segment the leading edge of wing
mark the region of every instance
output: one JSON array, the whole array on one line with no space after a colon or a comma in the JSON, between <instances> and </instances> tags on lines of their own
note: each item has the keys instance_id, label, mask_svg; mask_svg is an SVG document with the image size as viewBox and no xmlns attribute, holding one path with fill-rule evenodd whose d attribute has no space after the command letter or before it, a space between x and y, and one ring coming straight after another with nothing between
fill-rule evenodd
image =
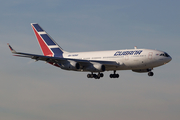
<instances>
[{"instance_id":1,"label":"leading edge of wing","mask_svg":"<svg viewBox=\"0 0 180 120\"><path fill-rule=\"evenodd\" d=\"M37 60L36 61L40 60L48 62L58 63L62 63L69 60L77 62L81 64L91 64L92 62L99 63L105 65L119 66L116 61L107 61L93 60L89 60L75 59L67 58L53 57L40 55L32 54L18 52L14 54L17 54L13 56L23 57L27 57L33 59Z\"/></svg>"},{"instance_id":2,"label":"leading edge of wing","mask_svg":"<svg viewBox=\"0 0 180 120\"><path fill-rule=\"evenodd\" d=\"M109 61L93 60L89 60L77 59L67 58L53 57L41 55L33 54L18 52L17 52L8 44L9 47L11 51L14 55L15 56L21 57L25 57L33 59L35 59L36 61L40 60L48 62L59 63L60 63L70 60L77 62L81 64L91 64L91 62L94 62L99 63L104 65L108 65L119 66L116 61Z\"/></svg>"}]
</instances>

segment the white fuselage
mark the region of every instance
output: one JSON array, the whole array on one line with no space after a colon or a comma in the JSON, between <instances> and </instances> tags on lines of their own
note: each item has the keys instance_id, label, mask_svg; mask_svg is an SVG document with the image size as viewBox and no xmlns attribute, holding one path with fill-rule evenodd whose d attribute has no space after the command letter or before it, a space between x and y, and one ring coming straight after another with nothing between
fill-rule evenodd
<instances>
[{"instance_id":1,"label":"white fuselage","mask_svg":"<svg viewBox=\"0 0 180 120\"><path fill-rule=\"evenodd\" d=\"M78 71L91 72L91 74L87 74L87 78L92 78L99 79L105 75L101 72L108 71L113 71L113 74L110 74L110 78L119 78L119 74L116 73L116 70L131 70L134 72L148 72L148 76L153 76L154 74L151 70L155 67L157 67L165 64L169 62L172 58L165 52L156 50L148 49L137 49L137 47L134 47L134 49L119 50L103 51L81 52L73 52L71 53L63 50L37 23L31 23L31 25L43 53L43 55L32 54L20 52L16 52L8 43L8 45L12 53L19 57L25 57L34 59L36 61L40 60L60 68L64 70L69 70ZM94 72L96 72L99 74L94 74Z\"/></svg>"},{"instance_id":2,"label":"white fuselage","mask_svg":"<svg viewBox=\"0 0 180 120\"><path fill-rule=\"evenodd\" d=\"M144 69L157 67L169 62L172 58L170 56L168 57L160 56L160 55L165 53L166 52L156 50L146 49L127 49L125 50L121 50L103 51L83 52L64 53L63 56L65 58L81 59L88 60L108 61L116 61L117 65L118 64L120 65L118 67L110 66L106 67L106 70L127 70L140 69Z\"/></svg>"}]
</instances>

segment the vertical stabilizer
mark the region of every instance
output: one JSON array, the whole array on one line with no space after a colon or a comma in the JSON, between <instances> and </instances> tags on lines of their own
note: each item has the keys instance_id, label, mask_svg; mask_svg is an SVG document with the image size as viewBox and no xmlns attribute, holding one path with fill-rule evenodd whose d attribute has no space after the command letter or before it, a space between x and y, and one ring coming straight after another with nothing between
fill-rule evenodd
<instances>
[{"instance_id":1,"label":"vertical stabilizer","mask_svg":"<svg viewBox=\"0 0 180 120\"><path fill-rule=\"evenodd\" d=\"M35 23L31 23L31 25L35 34L36 37L43 53L45 56L49 56L53 57L51 56L58 57L63 57L63 53L64 53L63 49L47 34L39 25L40 24Z\"/></svg>"}]
</instances>

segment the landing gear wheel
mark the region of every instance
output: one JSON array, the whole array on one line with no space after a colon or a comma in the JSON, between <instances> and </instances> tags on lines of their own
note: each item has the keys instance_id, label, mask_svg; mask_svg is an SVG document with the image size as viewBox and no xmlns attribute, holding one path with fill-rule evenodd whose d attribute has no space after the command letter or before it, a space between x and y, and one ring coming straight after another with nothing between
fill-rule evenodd
<instances>
[{"instance_id":1,"label":"landing gear wheel","mask_svg":"<svg viewBox=\"0 0 180 120\"><path fill-rule=\"evenodd\" d=\"M110 74L109 77L112 78L113 78L113 74Z\"/></svg>"},{"instance_id":2,"label":"landing gear wheel","mask_svg":"<svg viewBox=\"0 0 180 120\"><path fill-rule=\"evenodd\" d=\"M87 78L93 78L93 74L87 74Z\"/></svg>"},{"instance_id":3,"label":"landing gear wheel","mask_svg":"<svg viewBox=\"0 0 180 120\"><path fill-rule=\"evenodd\" d=\"M116 78L119 78L119 74L116 74Z\"/></svg>"},{"instance_id":4,"label":"landing gear wheel","mask_svg":"<svg viewBox=\"0 0 180 120\"><path fill-rule=\"evenodd\" d=\"M92 73L90 78L93 78L93 74Z\"/></svg>"},{"instance_id":5,"label":"landing gear wheel","mask_svg":"<svg viewBox=\"0 0 180 120\"><path fill-rule=\"evenodd\" d=\"M113 78L116 78L116 74L113 74Z\"/></svg>"},{"instance_id":6,"label":"landing gear wheel","mask_svg":"<svg viewBox=\"0 0 180 120\"><path fill-rule=\"evenodd\" d=\"M110 74L110 78L119 78L119 74Z\"/></svg>"},{"instance_id":7,"label":"landing gear wheel","mask_svg":"<svg viewBox=\"0 0 180 120\"><path fill-rule=\"evenodd\" d=\"M94 73L88 74L87 73L87 78L90 78L99 79L104 76L104 74L99 72L98 74L92 74Z\"/></svg>"},{"instance_id":8,"label":"landing gear wheel","mask_svg":"<svg viewBox=\"0 0 180 120\"><path fill-rule=\"evenodd\" d=\"M87 74L87 78L91 78L91 74Z\"/></svg>"},{"instance_id":9,"label":"landing gear wheel","mask_svg":"<svg viewBox=\"0 0 180 120\"><path fill-rule=\"evenodd\" d=\"M96 78L98 76L95 74L93 74L93 77Z\"/></svg>"},{"instance_id":10,"label":"landing gear wheel","mask_svg":"<svg viewBox=\"0 0 180 120\"><path fill-rule=\"evenodd\" d=\"M102 73L100 73L100 77L103 77L105 75Z\"/></svg>"},{"instance_id":11,"label":"landing gear wheel","mask_svg":"<svg viewBox=\"0 0 180 120\"><path fill-rule=\"evenodd\" d=\"M153 76L155 74L153 72L149 72L148 75L149 76Z\"/></svg>"}]
</instances>

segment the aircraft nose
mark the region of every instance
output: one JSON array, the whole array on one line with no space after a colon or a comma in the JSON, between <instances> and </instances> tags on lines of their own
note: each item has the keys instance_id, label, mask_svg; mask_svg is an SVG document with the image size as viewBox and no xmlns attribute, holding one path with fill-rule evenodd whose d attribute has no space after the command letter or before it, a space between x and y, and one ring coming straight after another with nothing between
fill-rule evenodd
<instances>
[{"instance_id":1,"label":"aircraft nose","mask_svg":"<svg viewBox=\"0 0 180 120\"><path fill-rule=\"evenodd\" d=\"M167 63L171 61L172 59L172 57L170 55L167 59Z\"/></svg>"},{"instance_id":2,"label":"aircraft nose","mask_svg":"<svg viewBox=\"0 0 180 120\"><path fill-rule=\"evenodd\" d=\"M173 57L169 56L169 62L173 59L171 58Z\"/></svg>"}]
</instances>

